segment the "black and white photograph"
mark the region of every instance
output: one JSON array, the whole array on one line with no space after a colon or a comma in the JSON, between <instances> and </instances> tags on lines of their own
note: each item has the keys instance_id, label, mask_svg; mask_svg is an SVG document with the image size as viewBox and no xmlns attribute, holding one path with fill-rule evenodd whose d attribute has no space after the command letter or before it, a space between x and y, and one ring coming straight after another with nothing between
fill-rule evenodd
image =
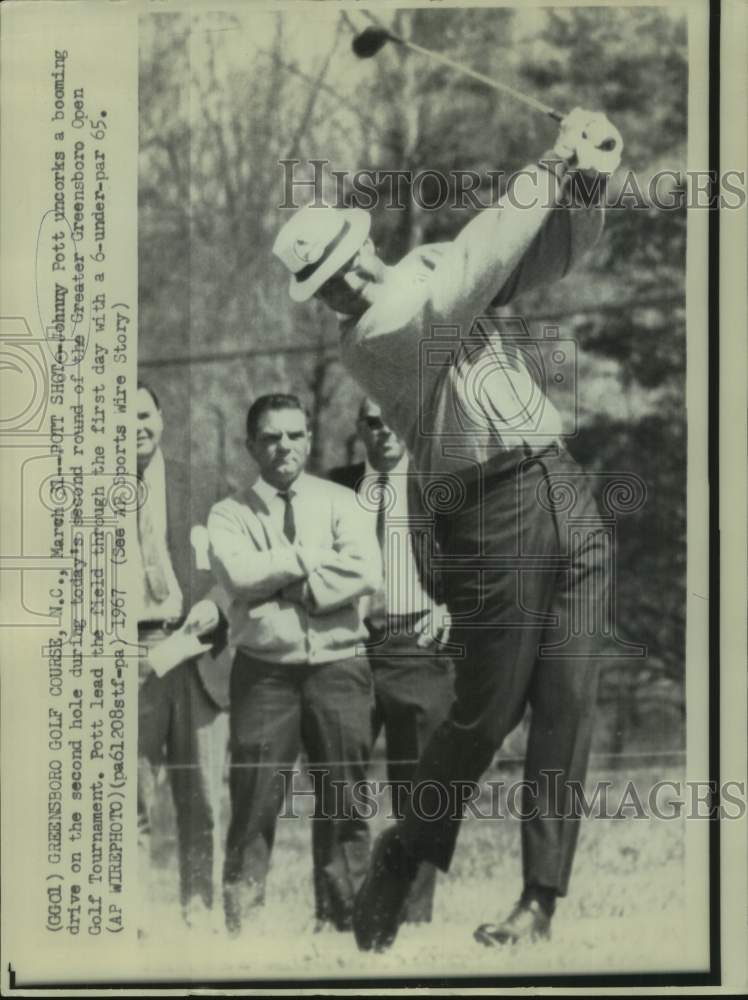
<instances>
[{"instance_id":1,"label":"black and white photograph","mask_svg":"<svg viewBox=\"0 0 748 1000\"><path fill-rule=\"evenodd\" d=\"M687 476L686 331L688 16L682 7L570 7L348 8L150 12L140 20L138 470L159 484L162 552L151 557L142 525L144 600L138 635L146 647L185 627L203 651L160 677L143 661L139 689L139 823L142 836L143 949L190 932L225 953L225 974L252 977L566 973L686 970L708 962L707 938L694 933L686 886L686 779ZM172 515L170 497L189 502Z\"/></svg>"},{"instance_id":2,"label":"black and white photograph","mask_svg":"<svg viewBox=\"0 0 748 1000\"><path fill-rule=\"evenodd\" d=\"M0 20L0 257L0 655L3 992L215 992L618 991L744 988L748 881L746 643L746 285L745 16L734 0L645 3L400 0L127 0L114 4L10 0Z\"/></svg>"}]
</instances>

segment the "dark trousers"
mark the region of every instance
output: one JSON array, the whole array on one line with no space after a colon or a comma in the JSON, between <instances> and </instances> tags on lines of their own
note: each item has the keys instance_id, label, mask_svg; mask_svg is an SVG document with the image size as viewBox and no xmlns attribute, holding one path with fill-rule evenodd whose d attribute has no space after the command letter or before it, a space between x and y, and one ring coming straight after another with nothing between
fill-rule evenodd
<instances>
[{"instance_id":1,"label":"dark trousers","mask_svg":"<svg viewBox=\"0 0 748 1000\"><path fill-rule=\"evenodd\" d=\"M366 657L354 657L319 665L291 665L264 663L239 651L233 665L230 684L231 810L224 870L224 887L227 916L236 919L263 900L277 820L289 783L289 775L303 746L315 777L316 806L312 826L312 845L316 916L344 928L350 924L354 896L365 873L369 849L369 830L350 794L352 784L365 780L365 770L370 751L370 718L373 696L371 675Z\"/></svg>"},{"instance_id":2,"label":"dark trousers","mask_svg":"<svg viewBox=\"0 0 748 1000\"><path fill-rule=\"evenodd\" d=\"M566 894L578 833L578 819L563 817L569 810L568 782L584 781L591 740L599 665L597 657L603 626L600 616L607 595L610 553L608 540L582 472L565 452L526 461L511 471L468 482L463 506L438 525L445 569L444 579L448 608L456 620L451 639L464 645L464 657L456 659L456 700L448 719L435 731L416 769L413 783L428 782L408 809L401 831L410 853L447 871L455 848L467 783L476 782L510 731L519 723L529 702L531 713L524 778L532 784L523 799L524 818L522 828L524 884L551 888L561 895Z\"/></svg>"},{"instance_id":3,"label":"dark trousers","mask_svg":"<svg viewBox=\"0 0 748 1000\"><path fill-rule=\"evenodd\" d=\"M444 720L454 699L454 668L450 657L434 650L418 648L413 629L398 628L398 623L380 631L374 630L369 647L369 659L374 681L375 702L372 717L372 744L384 727L386 746L388 779L393 785L393 796L397 795L398 786L407 792L419 759L437 725ZM431 920L437 868L429 862L423 862L408 895L404 912L406 922L427 922Z\"/></svg>"},{"instance_id":4,"label":"dark trousers","mask_svg":"<svg viewBox=\"0 0 748 1000\"><path fill-rule=\"evenodd\" d=\"M160 678L151 669L146 658L140 662L138 713L138 820L141 863L147 871L150 862L151 818L155 797L155 779L158 765L166 763L176 813L181 903L186 908L196 896L209 908L213 902L213 870L215 845L219 816L219 802L228 738L228 717L215 704L205 691L193 660L184 662ZM139 638L141 643L150 646L165 637L165 633L152 632Z\"/></svg>"}]
</instances>

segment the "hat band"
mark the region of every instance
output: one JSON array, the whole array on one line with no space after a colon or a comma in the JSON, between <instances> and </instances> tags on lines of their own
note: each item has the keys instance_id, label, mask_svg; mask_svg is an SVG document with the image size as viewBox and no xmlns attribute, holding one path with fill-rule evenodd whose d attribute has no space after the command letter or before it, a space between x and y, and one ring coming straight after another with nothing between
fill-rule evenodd
<instances>
[{"instance_id":1,"label":"hat band","mask_svg":"<svg viewBox=\"0 0 748 1000\"><path fill-rule=\"evenodd\" d=\"M323 253L317 261L307 265L295 274L295 278L299 282L305 281L309 278L326 262L341 243L350 230L351 226L349 221L345 220L343 226L340 231L327 247Z\"/></svg>"}]
</instances>

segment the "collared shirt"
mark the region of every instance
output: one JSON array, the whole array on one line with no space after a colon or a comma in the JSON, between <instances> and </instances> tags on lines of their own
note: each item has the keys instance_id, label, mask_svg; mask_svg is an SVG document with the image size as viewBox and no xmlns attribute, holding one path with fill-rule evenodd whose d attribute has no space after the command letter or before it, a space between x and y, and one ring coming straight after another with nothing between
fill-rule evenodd
<instances>
[{"instance_id":1,"label":"collared shirt","mask_svg":"<svg viewBox=\"0 0 748 1000\"><path fill-rule=\"evenodd\" d=\"M233 643L254 657L270 662L302 664L323 663L352 656L367 632L363 622L361 598L381 587L381 554L367 514L349 489L303 473L291 487L296 533L293 545L283 534L284 501L275 489L260 479L251 489L213 505L208 521L211 565L219 581L233 598L230 619Z\"/></svg>"},{"instance_id":2,"label":"collared shirt","mask_svg":"<svg viewBox=\"0 0 748 1000\"><path fill-rule=\"evenodd\" d=\"M451 242L417 248L388 271L371 307L357 320L341 321L341 344L344 363L371 398L381 406L384 421L404 440L420 473L462 471L521 449L539 450L556 441L562 431L561 419L543 387L566 377L566 391L572 391L573 357L561 359L564 345L546 362L520 323L502 333L500 323L485 314L490 305L504 305L523 291L564 276L579 256L595 243L602 229L602 213L599 209L535 208L536 229L527 246L505 227L500 205L480 212ZM527 168L532 184L557 183L546 170Z\"/></svg>"},{"instance_id":3,"label":"collared shirt","mask_svg":"<svg viewBox=\"0 0 748 1000\"><path fill-rule=\"evenodd\" d=\"M369 497L375 492L366 486L367 481L374 483L385 479L384 495L385 505L384 521L385 533L383 553L384 591L371 599L371 611L368 616L375 619L377 611L381 609L389 615L413 615L422 613L430 608L430 601L421 584L413 550L413 544L408 506L408 476L410 464L407 452L389 473L377 472L366 458L362 488ZM368 505L372 518L372 527L376 533L377 505Z\"/></svg>"},{"instance_id":4,"label":"collared shirt","mask_svg":"<svg viewBox=\"0 0 748 1000\"><path fill-rule=\"evenodd\" d=\"M256 480L252 488L255 493L264 503L267 508L271 522L279 535L283 533L286 502L283 498L283 492L288 494L293 511L297 537L300 541L305 537L309 537L309 522L314 516L310 508L310 504L303 501L304 495L307 491L307 473L302 473L288 491L281 491L268 483L261 477Z\"/></svg>"},{"instance_id":5,"label":"collared shirt","mask_svg":"<svg viewBox=\"0 0 748 1000\"><path fill-rule=\"evenodd\" d=\"M175 574L168 548L167 533L167 516L165 470L164 458L161 449L157 448L141 476L146 486L146 503L150 506L149 515L154 523L159 562L164 572L168 593L162 600L158 600L153 594L148 584L142 552L139 544L133 547L138 587L137 621L141 622L150 620L179 618L183 610L183 596Z\"/></svg>"}]
</instances>

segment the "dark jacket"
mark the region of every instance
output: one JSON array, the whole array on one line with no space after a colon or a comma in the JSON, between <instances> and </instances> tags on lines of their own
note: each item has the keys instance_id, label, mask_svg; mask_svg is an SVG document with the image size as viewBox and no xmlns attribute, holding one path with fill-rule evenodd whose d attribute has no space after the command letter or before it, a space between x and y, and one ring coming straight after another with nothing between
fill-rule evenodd
<instances>
[{"instance_id":1,"label":"dark jacket","mask_svg":"<svg viewBox=\"0 0 748 1000\"><path fill-rule=\"evenodd\" d=\"M349 488L358 491L358 486L364 475L365 471L365 463L361 462L350 465L337 467L330 470L327 477L332 481Z\"/></svg>"}]
</instances>

